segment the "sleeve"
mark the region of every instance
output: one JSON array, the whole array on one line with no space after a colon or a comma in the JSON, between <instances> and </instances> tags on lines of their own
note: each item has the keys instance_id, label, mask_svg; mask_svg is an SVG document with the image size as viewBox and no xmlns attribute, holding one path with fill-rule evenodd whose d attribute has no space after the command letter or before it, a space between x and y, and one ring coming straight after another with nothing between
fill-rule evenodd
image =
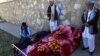
<instances>
[{"instance_id":1,"label":"sleeve","mask_svg":"<svg viewBox=\"0 0 100 56\"><path fill-rule=\"evenodd\" d=\"M29 27L27 29L30 37L31 34L31 31Z\"/></svg>"},{"instance_id":2,"label":"sleeve","mask_svg":"<svg viewBox=\"0 0 100 56\"><path fill-rule=\"evenodd\" d=\"M81 17L82 23L84 24L85 23L84 16L84 12Z\"/></svg>"},{"instance_id":3,"label":"sleeve","mask_svg":"<svg viewBox=\"0 0 100 56\"><path fill-rule=\"evenodd\" d=\"M49 18L50 20L51 14L49 13L50 11L49 12L50 7L50 5L47 9L47 15Z\"/></svg>"},{"instance_id":4,"label":"sleeve","mask_svg":"<svg viewBox=\"0 0 100 56\"><path fill-rule=\"evenodd\" d=\"M56 9L59 16L61 12L61 7L60 6L56 6Z\"/></svg>"},{"instance_id":5,"label":"sleeve","mask_svg":"<svg viewBox=\"0 0 100 56\"><path fill-rule=\"evenodd\" d=\"M25 36L22 32L21 28L20 27L19 32L20 36L25 37Z\"/></svg>"},{"instance_id":6,"label":"sleeve","mask_svg":"<svg viewBox=\"0 0 100 56\"><path fill-rule=\"evenodd\" d=\"M84 17L85 10L84 10L82 15L81 18L83 24L87 22L85 20Z\"/></svg>"},{"instance_id":7,"label":"sleeve","mask_svg":"<svg viewBox=\"0 0 100 56\"><path fill-rule=\"evenodd\" d=\"M21 29L19 27L19 33L21 37L22 34Z\"/></svg>"}]
</instances>

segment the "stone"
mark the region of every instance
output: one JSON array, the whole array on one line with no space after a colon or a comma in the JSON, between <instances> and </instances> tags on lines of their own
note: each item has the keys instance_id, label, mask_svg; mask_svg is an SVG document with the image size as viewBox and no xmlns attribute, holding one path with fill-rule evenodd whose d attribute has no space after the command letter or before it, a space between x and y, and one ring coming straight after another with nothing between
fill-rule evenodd
<instances>
[{"instance_id":1,"label":"stone","mask_svg":"<svg viewBox=\"0 0 100 56\"><path fill-rule=\"evenodd\" d=\"M48 17L46 15L47 10L49 3L48 1L50 0L13 0L13 1L5 3L1 3L0 6L0 15L2 18L8 22L12 22L11 23L20 25L22 23L20 22L26 21L30 27L34 28L38 30L44 29L45 31L45 29L48 30L49 28ZM65 20L69 20L68 21L64 21L64 25L67 25L67 22L70 23L71 26L80 27L81 27L81 16L84 9L85 0L56 0L60 3L61 3L62 8L64 16L65 16ZM100 9L100 1L98 0L96 2L97 7L99 7Z\"/></svg>"}]
</instances>

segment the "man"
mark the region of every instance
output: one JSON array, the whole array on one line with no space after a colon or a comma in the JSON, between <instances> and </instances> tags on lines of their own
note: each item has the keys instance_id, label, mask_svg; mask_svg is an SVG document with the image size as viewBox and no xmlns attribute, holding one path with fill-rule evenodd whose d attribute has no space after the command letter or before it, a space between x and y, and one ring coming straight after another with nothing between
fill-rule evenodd
<instances>
[{"instance_id":1,"label":"man","mask_svg":"<svg viewBox=\"0 0 100 56\"><path fill-rule=\"evenodd\" d=\"M22 24L20 28L20 34L21 38L18 43L18 46L21 50L27 47L27 46L30 42L31 31L27 24L25 23L27 22L22 22Z\"/></svg>"},{"instance_id":2,"label":"man","mask_svg":"<svg viewBox=\"0 0 100 56\"><path fill-rule=\"evenodd\" d=\"M50 2L49 0L50 4L47 11L47 15L50 21L49 23L50 25L50 31L53 32L56 28L58 24L58 22L60 11L59 7L56 5L54 0L50 0Z\"/></svg>"},{"instance_id":3,"label":"man","mask_svg":"<svg viewBox=\"0 0 100 56\"><path fill-rule=\"evenodd\" d=\"M98 27L97 26L99 25L97 25L99 17L99 9L95 8L94 5L94 1L89 1L87 2L86 3L86 9L83 14L82 16L82 20L83 24L82 30L83 44L84 47L81 49L85 50L83 49L89 49L89 54L92 55L93 55L95 48L95 35L98 31Z\"/></svg>"},{"instance_id":4,"label":"man","mask_svg":"<svg viewBox=\"0 0 100 56\"><path fill-rule=\"evenodd\" d=\"M18 48L22 50L26 48L30 43L30 39L31 33L30 29L27 25L26 22L22 22L20 29L20 34L21 38L18 43L15 43L15 44ZM14 48L13 47L14 53L14 55L17 56L22 56L20 55L19 55L17 50Z\"/></svg>"}]
</instances>

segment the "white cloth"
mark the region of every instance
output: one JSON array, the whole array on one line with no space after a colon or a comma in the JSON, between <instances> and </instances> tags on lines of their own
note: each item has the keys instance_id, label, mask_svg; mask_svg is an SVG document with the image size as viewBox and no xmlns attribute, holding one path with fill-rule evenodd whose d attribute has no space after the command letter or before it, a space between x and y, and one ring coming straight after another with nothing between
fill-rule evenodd
<instances>
[{"instance_id":1,"label":"white cloth","mask_svg":"<svg viewBox=\"0 0 100 56\"><path fill-rule=\"evenodd\" d=\"M87 27L85 27L85 29L83 33L82 34L83 40L83 44L86 49L88 47L89 48L89 52L93 52L95 48L95 35L89 33L89 28Z\"/></svg>"},{"instance_id":2,"label":"white cloth","mask_svg":"<svg viewBox=\"0 0 100 56\"><path fill-rule=\"evenodd\" d=\"M53 21L55 20L50 20L49 25L50 23L50 31L52 32L56 30L57 26L57 20Z\"/></svg>"},{"instance_id":3,"label":"white cloth","mask_svg":"<svg viewBox=\"0 0 100 56\"><path fill-rule=\"evenodd\" d=\"M89 21L92 11L93 10L89 10L88 13L87 23Z\"/></svg>"},{"instance_id":4,"label":"white cloth","mask_svg":"<svg viewBox=\"0 0 100 56\"><path fill-rule=\"evenodd\" d=\"M55 13L55 5L51 6L51 14L54 15ZM51 18L55 18L53 17L51 16Z\"/></svg>"}]
</instances>

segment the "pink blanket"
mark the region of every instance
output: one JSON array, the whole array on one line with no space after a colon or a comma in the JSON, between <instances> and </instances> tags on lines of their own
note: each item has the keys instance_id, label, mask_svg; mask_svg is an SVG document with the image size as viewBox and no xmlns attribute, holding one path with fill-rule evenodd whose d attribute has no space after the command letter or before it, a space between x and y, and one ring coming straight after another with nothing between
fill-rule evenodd
<instances>
[{"instance_id":1,"label":"pink blanket","mask_svg":"<svg viewBox=\"0 0 100 56\"><path fill-rule=\"evenodd\" d=\"M80 35L80 31L81 30L77 29L67 26L59 25L61 26L57 27L57 29L52 33L47 36L43 39L36 43L32 45L28 46L27 51L28 56L69 56L75 49L78 45L76 40L79 39Z\"/></svg>"}]
</instances>

